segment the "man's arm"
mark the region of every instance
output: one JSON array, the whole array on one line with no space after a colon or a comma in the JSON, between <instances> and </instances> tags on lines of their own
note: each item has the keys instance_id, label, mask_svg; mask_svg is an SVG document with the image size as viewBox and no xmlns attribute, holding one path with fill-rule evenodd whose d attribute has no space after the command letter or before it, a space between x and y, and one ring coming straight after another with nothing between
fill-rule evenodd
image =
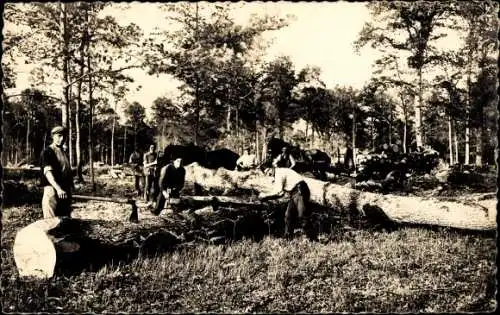
<instances>
[{"instance_id":1,"label":"man's arm","mask_svg":"<svg viewBox=\"0 0 500 315\"><path fill-rule=\"evenodd\" d=\"M279 162L281 158L281 154L279 155L273 160L272 165L275 167L277 167L278 163Z\"/></svg>"},{"instance_id":2,"label":"man's arm","mask_svg":"<svg viewBox=\"0 0 500 315\"><path fill-rule=\"evenodd\" d=\"M48 167L45 167L44 171L44 175L47 179L48 181L51 185L56 190L57 194L60 199L64 199L67 198L67 194L60 186L55 179L55 178L52 172L52 169Z\"/></svg>"},{"instance_id":3,"label":"man's arm","mask_svg":"<svg viewBox=\"0 0 500 315\"><path fill-rule=\"evenodd\" d=\"M165 180L167 175L167 167L169 166L165 166L160 170L159 184L161 191L161 192L165 198L166 199L168 199L170 194L170 189L167 188Z\"/></svg>"},{"instance_id":4,"label":"man's arm","mask_svg":"<svg viewBox=\"0 0 500 315\"><path fill-rule=\"evenodd\" d=\"M292 169L296 164L296 162L292 155L290 153L289 158L291 163L290 168Z\"/></svg>"}]
</instances>

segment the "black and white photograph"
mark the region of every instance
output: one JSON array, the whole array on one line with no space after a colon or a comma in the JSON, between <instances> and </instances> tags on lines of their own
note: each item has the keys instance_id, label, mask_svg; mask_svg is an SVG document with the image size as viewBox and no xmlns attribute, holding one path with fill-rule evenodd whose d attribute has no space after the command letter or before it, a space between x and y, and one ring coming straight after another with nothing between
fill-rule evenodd
<instances>
[{"instance_id":1,"label":"black and white photograph","mask_svg":"<svg viewBox=\"0 0 500 315\"><path fill-rule=\"evenodd\" d=\"M255 2L1 2L2 15L0 155L1 251L1 313L407 313L489 313L497 310L497 237L499 4L495 1L419 1Z\"/></svg>"}]
</instances>

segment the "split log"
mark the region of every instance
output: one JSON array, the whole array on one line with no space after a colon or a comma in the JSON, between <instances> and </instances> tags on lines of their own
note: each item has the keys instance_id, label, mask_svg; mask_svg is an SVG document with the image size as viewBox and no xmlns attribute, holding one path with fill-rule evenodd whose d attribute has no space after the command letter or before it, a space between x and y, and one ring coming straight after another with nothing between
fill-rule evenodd
<instances>
[{"instance_id":1,"label":"split log","mask_svg":"<svg viewBox=\"0 0 500 315\"><path fill-rule=\"evenodd\" d=\"M496 208L486 208L478 204L455 201L441 200L434 198L424 198L409 196L398 196L389 194L385 195L360 191L350 188L310 178L303 177L311 192L311 202L334 209L357 209L361 215L365 215L364 208L379 207L391 221L398 223L404 223L443 226L461 229L480 230L496 230ZM272 189L272 178L264 175L260 170L254 170L241 172L228 170L221 168L217 170L212 170L201 167L196 163L186 166L186 180L192 182L205 188L222 190L233 189L248 189L267 192Z\"/></svg>"}]
</instances>

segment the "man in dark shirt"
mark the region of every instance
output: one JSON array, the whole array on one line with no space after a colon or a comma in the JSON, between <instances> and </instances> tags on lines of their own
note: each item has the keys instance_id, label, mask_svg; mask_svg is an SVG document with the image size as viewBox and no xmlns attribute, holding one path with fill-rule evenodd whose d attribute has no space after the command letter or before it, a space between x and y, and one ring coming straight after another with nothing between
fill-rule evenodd
<instances>
[{"instance_id":1,"label":"man in dark shirt","mask_svg":"<svg viewBox=\"0 0 500 315\"><path fill-rule=\"evenodd\" d=\"M282 148L282 152L273 162L273 166L276 167L281 167L293 169L296 163L295 159L293 157L289 151L290 151L288 147L284 147Z\"/></svg>"},{"instance_id":2,"label":"man in dark shirt","mask_svg":"<svg viewBox=\"0 0 500 315\"><path fill-rule=\"evenodd\" d=\"M72 170L66 153L63 149L66 135L66 130L60 126L56 126L51 130L52 140L52 144L43 151L41 158L41 184L44 188L42 202L43 218L50 218L58 216L70 216L71 212L71 191L74 187Z\"/></svg>"},{"instance_id":3,"label":"man in dark shirt","mask_svg":"<svg viewBox=\"0 0 500 315\"><path fill-rule=\"evenodd\" d=\"M131 155L129 159L129 165L130 163L134 174L135 182L135 189L138 197L142 195L141 187L143 175L142 166L142 161L141 156L137 149L136 147L134 151Z\"/></svg>"},{"instance_id":4,"label":"man in dark shirt","mask_svg":"<svg viewBox=\"0 0 500 315\"><path fill-rule=\"evenodd\" d=\"M153 192L155 178L157 159L157 153L155 150L155 145L151 145L148 152L144 154L143 164L144 166L145 186L144 197L146 201L153 201L154 191Z\"/></svg>"},{"instance_id":5,"label":"man in dark shirt","mask_svg":"<svg viewBox=\"0 0 500 315\"><path fill-rule=\"evenodd\" d=\"M159 185L160 193L158 194L156 206L152 214L159 215L165 206L165 202L168 202L169 198L179 198L180 194L185 182L185 169L182 165L182 158L177 158L171 163L165 166L161 169L159 181Z\"/></svg>"}]
</instances>

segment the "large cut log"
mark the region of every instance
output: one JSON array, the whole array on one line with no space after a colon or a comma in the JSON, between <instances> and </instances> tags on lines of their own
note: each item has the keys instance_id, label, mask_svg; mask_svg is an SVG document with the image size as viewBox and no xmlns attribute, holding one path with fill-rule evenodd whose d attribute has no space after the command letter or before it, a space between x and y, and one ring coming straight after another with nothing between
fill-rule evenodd
<instances>
[{"instance_id":1,"label":"large cut log","mask_svg":"<svg viewBox=\"0 0 500 315\"><path fill-rule=\"evenodd\" d=\"M108 263L114 260L133 259L141 252L147 251L151 247L151 243L160 243L165 251L180 243L179 237L173 233L164 229L166 223L160 218L150 218L147 224L139 225L131 225L126 222L114 221L90 220L63 218L51 218L37 221L19 230L16 235L13 247L14 260L20 276L29 276L39 278L48 278L53 276L56 268L60 267L66 269L87 269L93 266L98 267L104 263Z\"/></svg>"},{"instance_id":2,"label":"large cut log","mask_svg":"<svg viewBox=\"0 0 500 315\"><path fill-rule=\"evenodd\" d=\"M360 191L343 186L310 178L303 177L311 192L311 202L335 209L355 209L366 216L365 209L379 208L391 221L398 223L405 223L444 226L462 229L479 230L496 230L496 206L485 207L476 203L445 200L440 200L436 198L424 198L412 196L400 196L388 194L385 195ZM209 170L194 163L186 166L186 180L192 182L205 188L218 190L245 189L267 192L272 189L272 178L264 175L260 170L254 170L241 172L237 171L231 171L221 168L217 170Z\"/></svg>"}]
</instances>

